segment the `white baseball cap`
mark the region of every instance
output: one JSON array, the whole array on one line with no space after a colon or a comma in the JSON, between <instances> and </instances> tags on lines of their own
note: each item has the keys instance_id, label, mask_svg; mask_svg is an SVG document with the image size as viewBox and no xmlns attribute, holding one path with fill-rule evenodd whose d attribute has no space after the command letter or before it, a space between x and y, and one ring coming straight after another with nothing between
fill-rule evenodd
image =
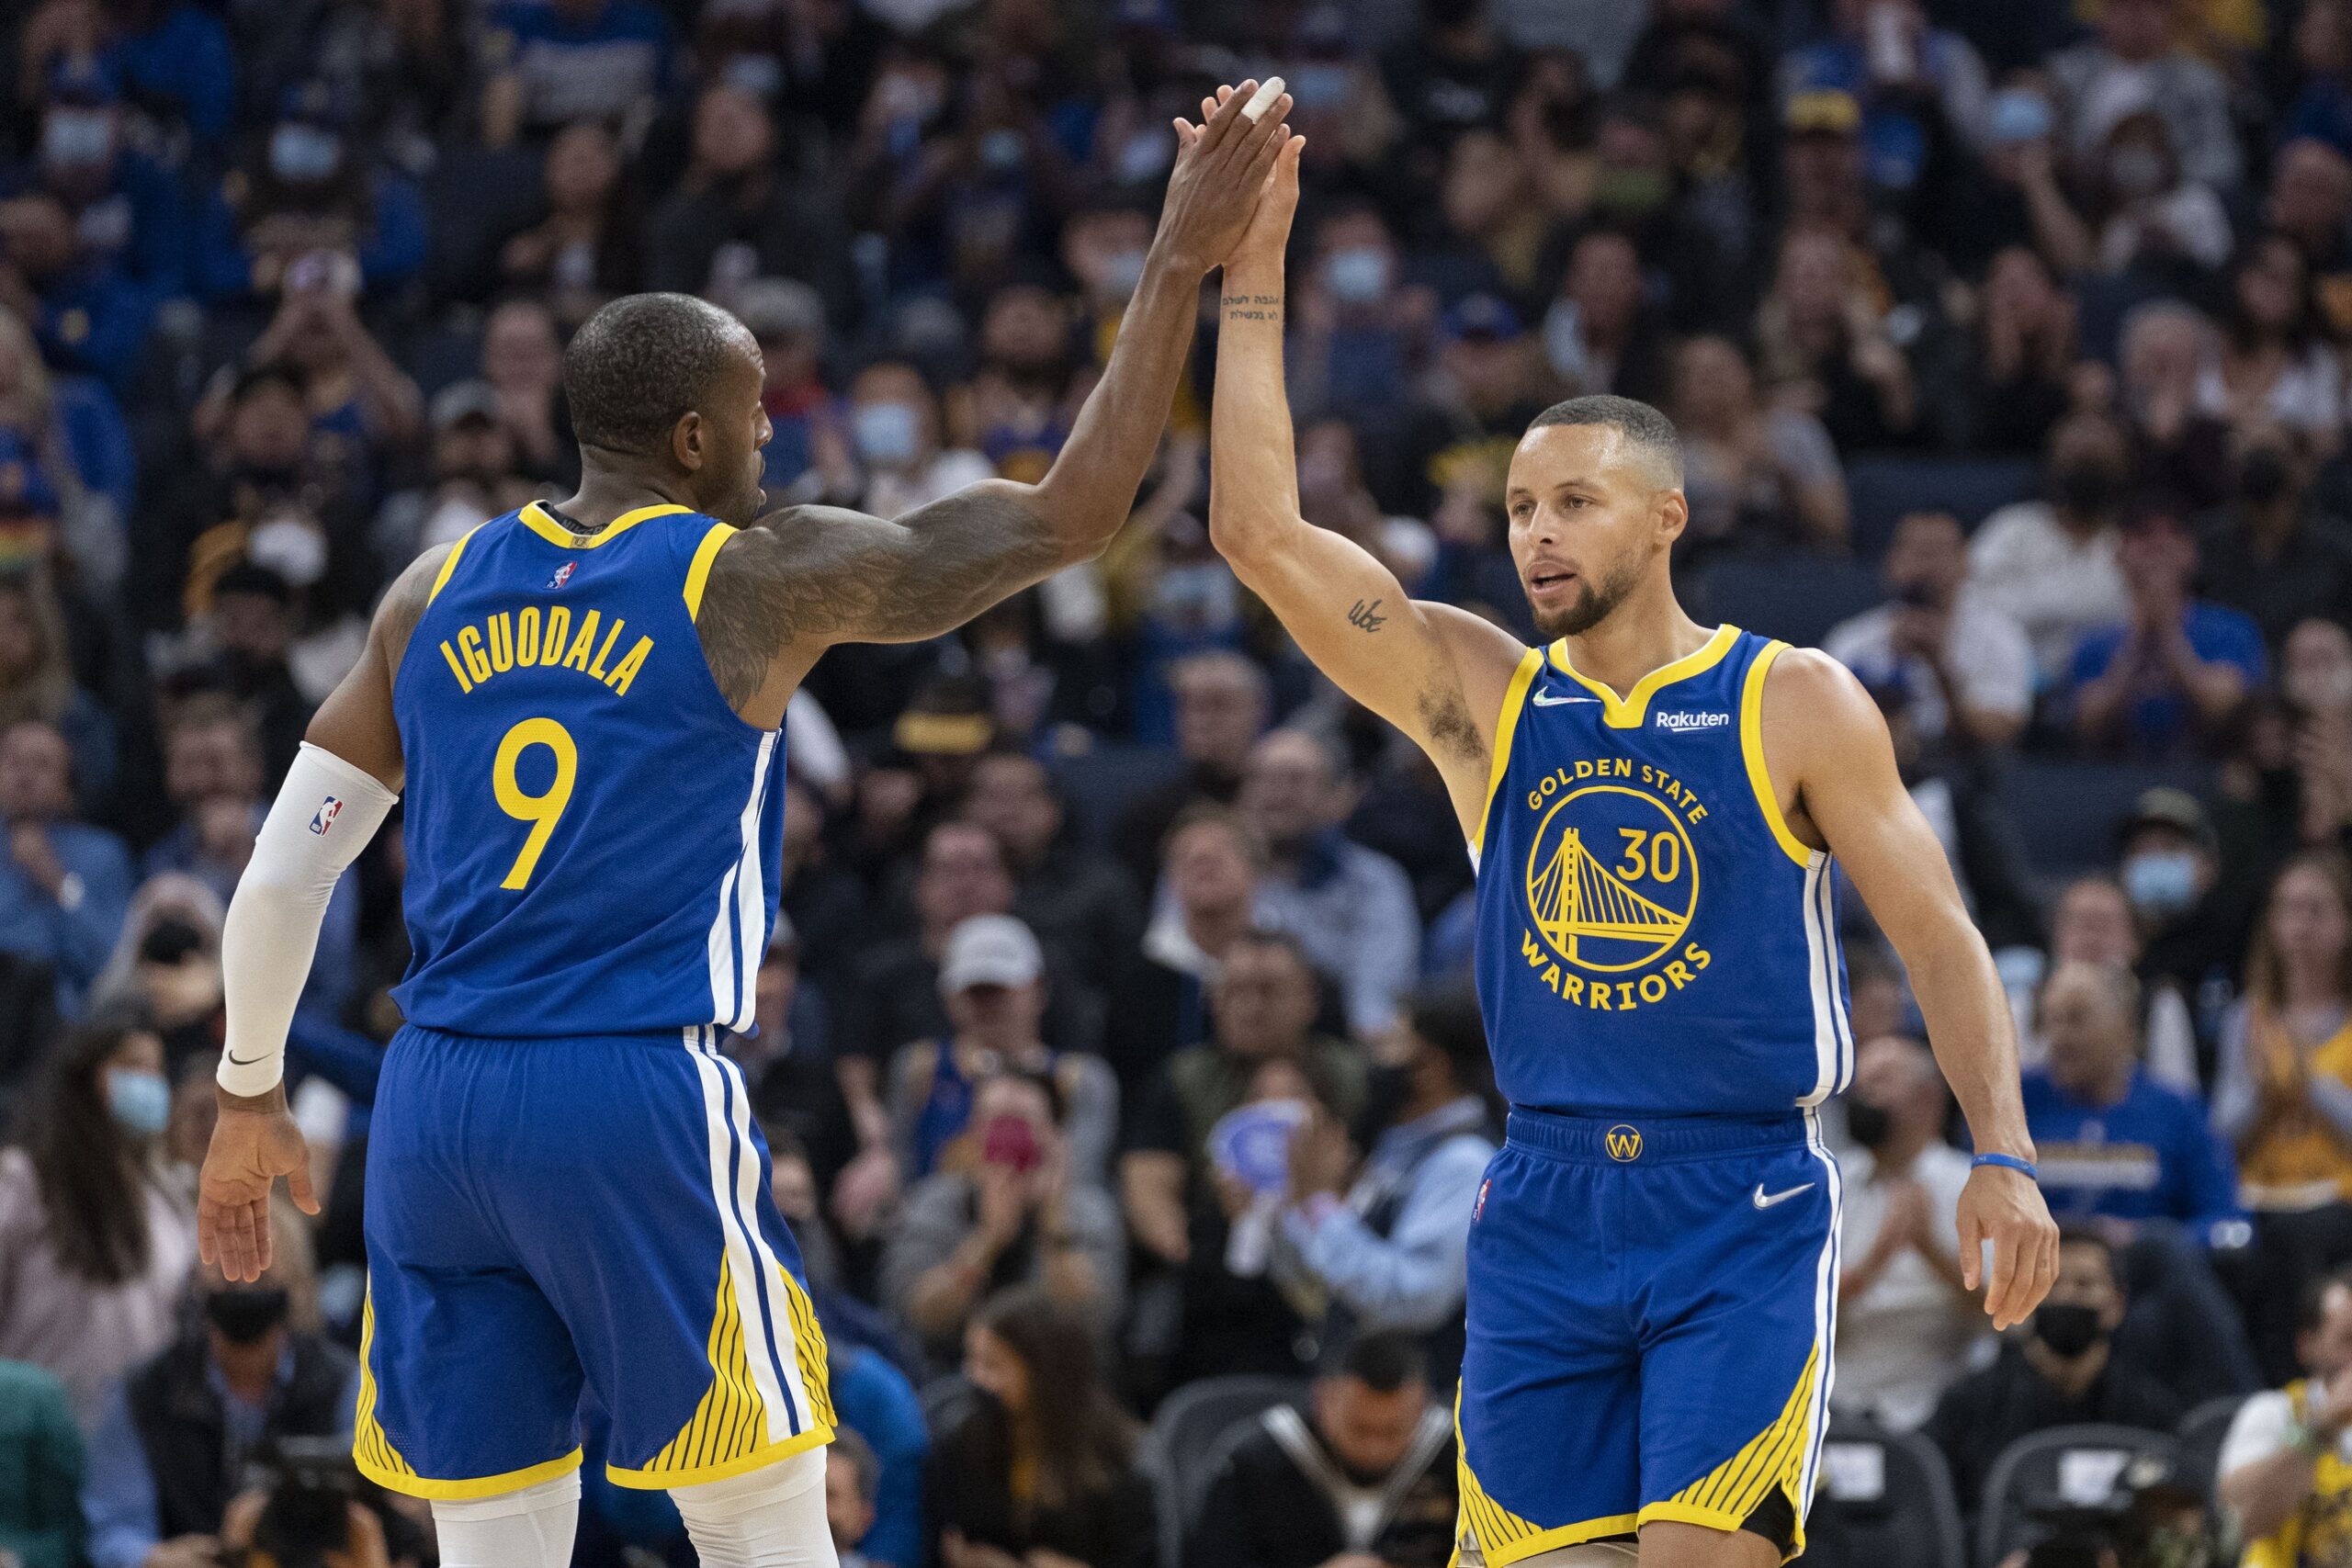
<instances>
[{"instance_id":1,"label":"white baseball cap","mask_svg":"<svg viewBox=\"0 0 2352 1568\"><path fill-rule=\"evenodd\" d=\"M951 996L979 984L1015 987L1035 983L1044 976L1043 953L1035 936L1023 921L1010 915L983 914L967 918L951 931L940 968L939 984L943 996Z\"/></svg>"}]
</instances>

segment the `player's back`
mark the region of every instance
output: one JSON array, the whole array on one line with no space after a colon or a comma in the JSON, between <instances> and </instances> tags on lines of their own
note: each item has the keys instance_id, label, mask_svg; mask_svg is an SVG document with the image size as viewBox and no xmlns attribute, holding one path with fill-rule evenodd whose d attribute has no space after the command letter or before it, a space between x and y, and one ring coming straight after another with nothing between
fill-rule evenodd
<instances>
[{"instance_id":1,"label":"player's back","mask_svg":"<svg viewBox=\"0 0 2352 1568\"><path fill-rule=\"evenodd\" d=\"M736 716L711 675L694 623L713 559L733 529L679 506L653 506L623 515L594 536L575 536L537 503L474 529L447 560L394 678L394 705L405 756L405 905L414 957L395 996L412 1023L460 1034L533 1038L751 1024L754 976L772 924L781 849L782 768L777 738Z\"/></svg>"}]
</instances>

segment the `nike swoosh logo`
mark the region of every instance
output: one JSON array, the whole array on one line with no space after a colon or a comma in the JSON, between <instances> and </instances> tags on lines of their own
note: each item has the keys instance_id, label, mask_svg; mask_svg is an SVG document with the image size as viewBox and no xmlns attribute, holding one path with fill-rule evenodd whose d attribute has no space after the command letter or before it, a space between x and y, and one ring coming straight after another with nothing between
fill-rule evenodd
<instances>
[{"instance_id":1,"label":"nike swoosh logo","mask_svg":"<svg viewBox=\"0 0 2352 1568\"><path fill-rule=\"evenodd\" d=\"M254 1065L266 1059L266 1055L251 1058L243 1058L236 1056L232 1051L226 1054L226 1058L232 1065Z\"/></svg>"},{"instance_id":2,"label":"nike swoosh logo","mask_svg":"<svg viewBox=\"0 0 2352 1568\"><path fill-rule=\"evenodd\" d=\"M1816 1183L1808 1182L1777 1193L1767 1195L1760 1182L1753 1196L1754 1207L1760 1212L1811 1190Z\"/></svg>"},{"instance_id":3,"label":"nike swoosh logo","mask_svg":"<svg viewBox=\"0 0 2352 1568\"><path fill-rule=\"evenodd\" d=\"M1538 690L1533 696L1534 705L1546 706L1582 703L1598 703L1600 699L1590 696L1555 696Z\"/></svg>"}]
</instances>

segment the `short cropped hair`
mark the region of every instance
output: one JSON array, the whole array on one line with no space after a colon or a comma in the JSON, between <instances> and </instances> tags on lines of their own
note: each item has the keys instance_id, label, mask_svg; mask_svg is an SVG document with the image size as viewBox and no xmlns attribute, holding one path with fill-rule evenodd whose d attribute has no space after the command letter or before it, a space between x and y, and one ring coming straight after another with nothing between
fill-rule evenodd
<instances>
[{"instance_id":1,"label":"short cropped hair","mask_svg":"<svg viewBox=\"0 0 2352 1568\"><path fill-rule=\"evenodd\" d=\"M594 313L572 338L563 355L562 384L576 436L582 446L643 457L661 451L680 418L702 406L715 380L750 341L747 329L730 313L692 296L677 293L642 293L617 298Z\"/></svg>"},{"instance_id":2,"label":"short cropped hair","mask_svg":"<svg viewBox=\"0 0 2352 1568\"><path fill-rule=\"evenodd\" d=\"M1685 471L1678 430L1665 413L1649 403L1611 394L1595 394L1569 399L1553 405L1532 420L1529 430L1559 425L1605 425L1620 432L1627 443L1656 465L1668 488L1681 486Z\"/></svg>"},{"instance_id":3,"label":"short cropped hair","mask_svg":"<svg viewBox=\"0 0 2352 1568\"><path fill-rule=\"evenodd\" d=\"M1351 1340L1331 1370L1336 1375L1354 1379L1378 1393L1392 1393L1407 1385L1426 1382L1426 1360L1414 1338L1396 1331L1378 1331L1363 1335Z\"/></svg>"}]
</instances>

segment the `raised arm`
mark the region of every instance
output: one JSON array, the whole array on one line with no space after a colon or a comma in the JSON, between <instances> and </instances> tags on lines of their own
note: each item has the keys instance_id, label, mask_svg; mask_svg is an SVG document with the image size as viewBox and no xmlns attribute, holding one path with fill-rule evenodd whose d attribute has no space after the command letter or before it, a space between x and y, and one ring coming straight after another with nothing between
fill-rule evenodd
<instances>
[{"instance_id":1,"label":"raised arm","mask_svg":"<svg viewBox=\"0 0 2352 1568\"><path fill-rule=\"evenodd\" d=\"M2016 1042L2007 997L1984 940L1970 919L1941 846L1901 782L1886 726L1871 698L1849 672L1825 654L1804 649L1782 652L1767 673L1761 725L1765 762L1792 840L1832 851L1903 960L1927 1024L1932 1050L1963 1111L1978 1152L2034 1156L2021 1100ZM1972 1172L1957 1213L1961 1266L1966 1289L1986 1284L1985 1307L2002 1329L2029 1316L2054 1280L2058 1235L2037 1188L2022 1173L1982 1166ZM1994 1244L1990 1281L1980 1279L1985 1241Z\"/></svg>"},{"instance_id":2,"label":"raised arm","mask_svg":"<svg viewBox=\"0 0 2352 1568\"><path fill-rule=\"evenodd\" d=\"M1203 276L1224 260L1248 223L1281 142L1289 96L1279 95L1255 121L1242 112L1254 83L1248 83L1198 131L1179 121L1182 146L1143 276L1123 319L1112 356L1052 467L1035 485L988 480L890 521L829 507L792 507L729 540L717 556L701 610L704 643L722 688L740 708L776 707L827 646L844 641L904 642L936 637L1058 569L1098 554L1125 520L1164 429L1191 341Z\"/></svg>"},{"instance_id":3,"label":"raised arm","mask_svg":"<svg viewBox=\"0 0 2352 1568\"><path fill-rule=\"evenodd\" d=\"M1293 139L1275 165L1272 186L1225 270L1222 320L1212 412L1210 523L1213 542L1244 584L1269 606L1313 662L1353 698L1409 735L1438 764L1466 834L1474 834L1485 807L1493 727L1513 672L1525 651L1508 633L1456 607L1410 601L1391 570L1351 539L1306 523L1299 512L1293 431L1283 382L1283 252L1298 195L1298 160L1304 139Z\"/></svg>"}]
</instances>

